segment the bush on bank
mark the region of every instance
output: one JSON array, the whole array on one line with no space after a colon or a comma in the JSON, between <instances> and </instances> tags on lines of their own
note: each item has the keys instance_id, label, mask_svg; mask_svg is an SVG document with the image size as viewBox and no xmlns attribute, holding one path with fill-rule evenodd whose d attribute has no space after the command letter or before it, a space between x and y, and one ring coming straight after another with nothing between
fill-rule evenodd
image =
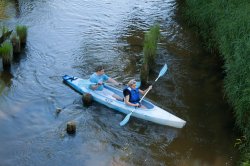
<instances>
[{"instance_id":1,"label":"bush on bank","mask_svg":"<svg viewBox=\"0 0 250 166\"><path fill-rule=\"evenodd\" d=\"M250 158L246 156L250 153L250 20L250 4L249 0L185 0L184 5L184 16L187 22L198 30L209 51L217 50L224 60L224 69L226 74L224 82L225 92L228 100L234 108L234 112L236 121L236 124L242 132L246 140L241 144L242 156L243 160L241 165L250 165Z\"/></svg>"}]
</instances>

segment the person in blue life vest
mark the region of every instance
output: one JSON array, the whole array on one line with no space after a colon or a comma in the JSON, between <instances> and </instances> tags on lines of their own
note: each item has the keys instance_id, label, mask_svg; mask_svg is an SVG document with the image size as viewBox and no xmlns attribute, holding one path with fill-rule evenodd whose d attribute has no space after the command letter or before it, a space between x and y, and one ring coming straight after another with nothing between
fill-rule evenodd
<instances>
[{"instance_id":1,"label":"person in blue life vest","mask_svg":"<svg viewBox=\"0 0 250 166\"><path fill-rule=\"evenodd\" d=\"M95 70L95 72L91 75L89 79L91 83L95 83L97 84L90 85L90 89L99 91L105 95L109 95L117 99L118 100L123 100L123 98L104 88L103 84L106 82L109 82L114 84L115 85L122 85L122 84L117 82L117 81L105 74L105 71L103 66L98 66Z\"/></svg>"},{"instance_id":2,"label":"person in blue life vest","mask_svg":"<svg viewBox=\"0 0 250 166\"><path fill-rule=\"evenodd\" d=\"M125 104L129 105L130 106L134 106L136 107L147 108L139 103L140 99L140 94L144 94L148 91L152 89L152 85L151 85L145 90L144 91L138 88L136 88L136 81L133 79L129 81L128 84L127 89L126 87L123 91L124 96L124 100Z\"/></svg>"}]
</instances>

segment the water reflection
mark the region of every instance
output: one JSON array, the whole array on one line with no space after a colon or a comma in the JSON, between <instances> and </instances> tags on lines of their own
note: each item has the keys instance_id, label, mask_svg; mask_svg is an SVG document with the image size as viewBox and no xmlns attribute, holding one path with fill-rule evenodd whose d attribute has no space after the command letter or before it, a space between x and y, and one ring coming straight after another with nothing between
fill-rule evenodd
<instances>
[{"instance_id":1,"label":"water reflection","mask_svg":"<svg viewBox=\"0 0 250 166\"><path fill-rule=\"evenodd\" d=\"M0 3L0 20L2 19L6 19L11 18L15 16L18 17L20 12L19 8L19 4L18 0L1 0Z\"/></svg>"},{"instance_id":2,"label":"water reflection","mask_svg":"<svg viewBox=\"0 0 250 166\"><path fill-rule=\"evenodd\" d=\"M19 17L20 15L20 11L19 0L14 0L15 7L16 11L16 17Z\"/></svg>"},{"instance_id":3,"label":"water reflection","mask_svg":"<svg viewBox=\"0 0 250 166\"><path fill-rule=\"evenodd\" d=\"M7 18L6 12L7 2L9 2L5 0L1 0L0 3L0 19L4 19Z\"/></svg>"},{"instance_id":4,"label":"water reflection","mask_svg":"<svg viewBox=\"0 0 250 166\"><path fill-rule=\"evenodd\" d=\"M5 88L6 87L10 87L12 82L11 80L13 77L13 75L9 72L5 71L1 71L3 72L0 72L0 96Z\"/></svg>"}]
</instances>

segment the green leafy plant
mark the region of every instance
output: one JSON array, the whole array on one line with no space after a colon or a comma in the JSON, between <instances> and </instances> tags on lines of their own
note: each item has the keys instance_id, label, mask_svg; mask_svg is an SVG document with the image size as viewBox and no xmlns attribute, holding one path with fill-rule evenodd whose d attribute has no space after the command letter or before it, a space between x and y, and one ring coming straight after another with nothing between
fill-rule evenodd
<instances>
[{"instance_id":1,"label":"green leafy plant","mask_svg":"<svg viewBox=\"0 0 250 166\"><path fill-rule=\"evenodd\" d=\"M23 26L20 25L16 26L16 32L20 39L21 43L22 44L26 44L27 38L27 28L28 30L27 26Z\"/></svg>"},{"instance_id":2,"label":"green leafy plant","mask_svg":"<svg viewBox=\"0 0 250 166\"><path fill-rule=\"evenodd\" d=\"M5 42L1 45L0 50L0 54L3 60L3 62L10 63L12 61L13 55L13 49L12 44L8 42Z\"/></svg>"},{"instance_id":3,"label":"green leafy plant","mask_svg":"<svg viewBox=\"0 0 250 166\"><path fill-rule=\"evenodd\" d=\"M160 29L159 25L156 25L152 27L151 26L150 31L146 32L144 41L144 45L143 49L144 55L143 62L148 64L148 66L153 66L155 61L157 48L157 44L159 37L160 33Z\"/></svg>"}]
</instances>

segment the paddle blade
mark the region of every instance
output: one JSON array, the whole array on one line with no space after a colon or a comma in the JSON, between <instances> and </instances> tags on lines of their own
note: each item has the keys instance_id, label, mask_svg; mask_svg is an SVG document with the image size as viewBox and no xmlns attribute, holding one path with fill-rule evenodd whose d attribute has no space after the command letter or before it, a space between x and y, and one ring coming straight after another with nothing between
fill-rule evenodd
<instances>
[{"instance_id":1,"label":"paddle blade","mask_svg":"<svg viewBox=\"0 0 250 166\"><path fill-rule=\"evenodd\" d=\"M141 82L136 82L136 88L139 88L141 86Z\"/></svg>"},{"instance_id":2,"label":"paddle blade","mask_svg":"<svg viewBox=\"0 0 250 166\"><path fill-rule=\"evenodd\" d=\"M129 114L127 114L125 118L120 122L120 126L124 126L129 120L132 113L131 111Z\"/></svg>"},{"instance_id":3,"label":"paddle blade","mask_svg":"<svg viewBox=\"0 0 250 166\"><path fill-rule=\"evenodd\" d=\"M164 75L166 72L168 68L166 63L161 70L158 77L160 77Z\"/></svg>"}]
</instances>

